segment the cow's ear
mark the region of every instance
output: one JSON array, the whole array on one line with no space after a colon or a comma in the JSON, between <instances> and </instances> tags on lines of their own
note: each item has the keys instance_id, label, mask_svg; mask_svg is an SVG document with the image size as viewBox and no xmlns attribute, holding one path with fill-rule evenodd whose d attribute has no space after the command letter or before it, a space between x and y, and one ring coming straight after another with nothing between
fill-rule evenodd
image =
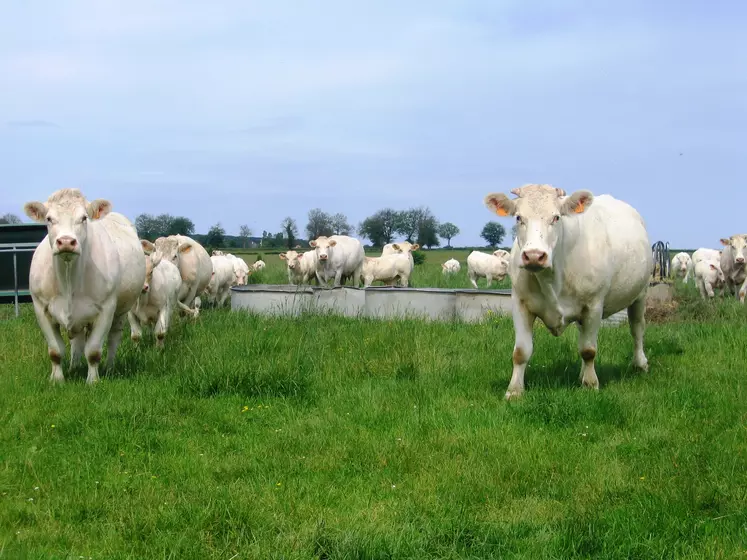
<instances>
[{"instance_id":1,"label":"cow's ear","mask_svg":"<svg viewBox=\"0 0 747 560\"><path fill-rule=\"evenodd\" d=\"M729 246L730 244L730 239L726 238L721 238L720 241L724 246Z\"/></svg>"},{"instance_id":2,"label":"cow's ear","mask_svg":"<svg viewBox=\"0 0 747 560\"><path fill-rule=\"evenodd\" d=\"M298 255L297 253L297 260L301 260L303 257L303 253L299 253Z\"/></svg>"},{"instance_id":3,"label":"cow's ear","mask_svg":"<svg viewBox=\"0 0 747 560\"><path fill-rule=\"evenodd\" d=\"M315 240L311 240L310 242L309 240L309 246L313 248L316 248L317 244Z\"/></svg>"},{"instance_id":4,"label":"cow's ear","mask_svg":"<svg viewBox=\"0 0 747 560\"><path fill-rule=\"evenodd\" d=\"M150 254L154 252L155 251L155 247L150 241L143 239L140 240L142 248L145 254Z\"/></svg>"},{"instance_id":5,"label":"cow's ear","mask_svg":"<svg viewBox=\"0 0 747 560\"><path fill-rule=\"evenodd\" d=\"M88 203L87 212L89 217L93 220L97 220L102 218L111 212L112 208L112 204L107 200L101 199L97 199Z\"/></svg>"},{"instance_id":6,"label":"cow's ear","mask_svg":"<svg viewBox=\"0 0 747 560\"><path fill-rule=\"evenodd\" d=\"M29 202L24 205L24 211L27 216L36 222L44 223L48 210L45 204L41 202L33 201L35 202Z\"/></svg>"},{"instance_id":7,"label":"cow's ear","mask_svg":"<svg viewBox=\"0 0 747 560\"><path fill-rule=\"evenodd\" d=\"M162 258L162 254L159 252L151 255L151 264L152 268L154 268L161 262Z\"/></svg>"},{"instance_id":8,"label":"cow's ear","mask_svg":"<svg viewBox=\"0 0 747 560\"><path fill-rule=\"evenodd\" d=\"M396 244L392 244L392 248L396 251L398 251L400 250L400 246L399 245L395 243Z\"/></svg>"},{"instance_id":9,"label":"cow's ear","mask_svg":"<svg viewBox=\"0 0 747 560\"><path fill-rule=\"evenodd\" d=\"M710 269L715 271L717 270L716 266L712 263L710 263Z\"/></svg>"},{"instance_id":10,"label":"cow's ear","mask_svg":"<svg viewBox=\"0 0 747 560\"><path fill-rule=\"evenodd\" d=\"M504 217L506 217L514 214L515 210L515 202L508 198L508 196L503 193L491 193L485 197L484 201L487 207L498 215Z\"/></svg>"},{"instance_id":11,"label":"cow's ear","mask_svg":"<svg viewBox=\"0 0 747 560\"><path fill-rule=\"evenodd\" d=\"M187 244L183 244L179 245L178 250L179 254L180 253L186 254L192 250L192 245L188 243Z\"/></svg>"},{"instance_id":12,"label":"cow's ear","mask_svg":"<svg viewBox=\"0 0 747 560\"><path fill-rule=\"evenodd\" d=\"M561 204L561 214L580 214L586 211L593 201L593 195L590 191L584 190L578 190L571 195Z\"/></svg>"},{"instance_id":13,"label":"cow's ear","mask_svg":"<svg viewBox=\"0 0 747 560\"><path fill-rule=\"evenodd\" d=\"M418 244L416 244L411 247L411 251L415 251L419 249L420 247L420 245Z\"/></svg>"},{"instance_id":14,"label":"cow's ear","mask_svg":"<svg viewBox=\"0 0 747 560\"><path fill-rule=\"evenodd\" d=\"M336 240L330 240L329 242L329 246L332 247L336 246L337 243Z\"/></svg>"}]
</instances>

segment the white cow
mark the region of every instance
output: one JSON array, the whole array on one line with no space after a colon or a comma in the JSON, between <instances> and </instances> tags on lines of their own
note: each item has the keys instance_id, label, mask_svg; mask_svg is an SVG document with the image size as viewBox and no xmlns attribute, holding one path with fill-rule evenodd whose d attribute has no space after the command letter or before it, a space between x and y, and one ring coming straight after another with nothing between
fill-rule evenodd
<instances>
[{"instance_id":1,"label":"white cow","mask_svg":"<svg viewBox=\"0 0 747 560\"><path fill-rule=\"evenodd\" d=\"M201 244L187 236L175 235L156 239L155 243L156 251L161 253L162 257L176 265L180 272L182 280L179 296L179 304L180 309L196 318L199 314L201 302L199 296L205 289L210 281L212 273L212 265L210 257Z\"/></svg>"},{"instance_id":2,"label":"white cow","mask_svg":"<svg viewBox=\"0 0 747 560\"><path fill-rule=\"evenodd\" d=\"M493 278L496 278L499 282L503 280L508 273L510 256L508 252L504 250L496 250L492 254L488 254L477 251L471 252L467 259L468 273L470 281L475 289L478 289L477 279L485 277L487 281L487 287L491 286Z\"/></svg>"},{"instance_id":3,"label":"white cow","mask_svg":"<svg viewBox=\"0 0 747 560\"><path fill-rule=\"evenodd\" d=\"M691 256L693 267L699 262L703 260L713 260L720 261L721 256L721 252L720 250L704 248L700 248L693 252Z\"/></svg>"},{"instance_id":4,"label":"white cow","mask_svg":"<svg viewBox=\"0 0 747 560\"><path fill-rule=\"evenodd\" d=\"M714 297L714 288L723 288L725 280L724 274L718 261L712 260L701 260L694 266L694 272L695 282L703 299Z\"/></svg>"},{"instance_id":5,"label":"white cow","mask_svg":"<svg viewBox=\"0 0 747 560\"><path fill-rule=\"evenodd\" d=\"M632 206L609 195L594 196L590 191L580 190L567 197L563 190L547 185L534 184L511 190L518 198L512 199L502 193L489 194L485 199L486 205L500 216L516 216L517 234L511 251L509 272L512 282L512 299L515 340L512 377L506 395L507 400L524 392L524 373L533 351L533 324L538 316L554 336L558 336L574 321L580 330L578 346L583 362L581 373L583 385L597 389L599 384L594 365L597 349L597 335L602 319L626 308L634 341L634 364L645 371L649 367L643 348L646 296L653 264L651 246L643 219Z\"/></svg>"},{"instance_id":6,"label":"white cow","mask_svg":"<svg viewBox=\"0 0 747 560\"><path fill-rule=\"evenodd\" d=\"M395 254L407 254L409 259L410 267L410 275L412 275L414 268L414 260L412 253L420 248L420 244L413 244L407 241L385 244L382 250L382 256L385 256Z\"/></svg>"},{"instance_id":7,"label":"white cow","mask_svg":"<svg viewBox=\"0 0 747 560\"><path fill-rule=\"evenodd\" d=\"M230 289L234 279L234 265L233 260L225 255L214 256L214 255L210 257L212 264L212 273L211 278L205 290L210 302L220 307L224 305L230 294Z\"/></svg>"},{"instance_id":8,"label":"white cow","mask_svg":"<svg viewBox=\"0 0 747 560\"><path fill-rule=\"evenodd\" d=\"M88 365L87 384L99 381L98 371L106 338L108 349L107 366L113 366L117 348L121 340L125 318L140 294L145 277L145 258L136 230L126 217L111 210L110 201L99 199L88 202L79 189L62 189L53 193L46 202L30 202L24 205L25 213L33 220L47 225L48 234L35 250L30 267L29 285L37 321L47 342L52 368L50 381L65 382L61 363L66 349L60 330L61 326L68 332L71 342L71 367L85 355Z\"/></svg>"},{"instance_id":9,"label":"white cow","mask_svg":"<svg viewBox=\"0 0 747 560\"><path fill-rule=\"evenodd\" d=\"M334 235L329 237L323 236L311 241L309 245L315 249L317 260L316 276L320 284L326 284L330 278L334 278L334 286L339 286L348 278L352 278L353 286L359 286L365 254L363 246L359 240L345 235Z\"/></svg>"},{"instance_id":10,"label":"white cow","mask_svg":"<svg viewBox=\"0 0 747 560\"><path fill-rule=\"evenodd\" d=\"M293 250L279 254L280 259L286 261L289 283L292 285L309 284L312 278L316 278L317 259L316 255L316 251L308 251L304 253L300 253Z\"/></svg>"},{"instance_id":11,"label":"white cow","mask_svg":"<svg viewBox=\"0 0 747 560\"><path fill-rule=\"evenodd\" d=\"M445 275L458 273L460 271L461 267L460 263L456 259L452 258L442 264L442 273Z\"/></svg>"},{"instance_id":12,"label":"white cow","mask_svg":"<svg viewBox=\"0 0 747 560\"><path fill-rule=\"evenodd\" d=\"M693 264L692 259L688 253L684 252L680 252L673 257L671 263L671 273L673 277L683 279L684 283L688 283L690 276L693 271Z\"/></svg>"},{"instance_id":13,"label":"white cow","mask_svg":"<svg viewBox=\"0 0 747 560\"><path fill-rule=\"evenodd\" d=\"M241 258L229 253L222 253L214 250L212 256L225 256L229 258L233 264L234 276L232 285L246 285L248 277L250 274L250 270L248 264Z\"/></svg>"},{"instance_id":14,"label":"white cow","mask_svg":"<svg viewBox=\"0 0 747 560\"><path fill-rule=\"evenodd\" d=\"M138 343L142 336L143 326L154 325L157 347L163 348L165 339L173 314L178 306L178 298L182 280L178 268L168 260L164 260L161 253L156 251L154 245L146 240L141 240L142 247L145 254L146 274L141 293L135 304L127 315L131 329L131 338L134 343Z\"/></svg>"},{"instance_id":15,"label":"white cow","mask_svg":"<svg viewBox=\"0 0 747 560\"><path fill-rule=\"evenodd\" d=\"M722 244L725 245L720 258L720 265L725 278L725 291L732 295L736 295L740 303L744 303L747 292L747 234L737 234L727 238L721 239Z\"/></svg>"},{"instance_id":16,"label":"white cow","mask_svg":"<svg viewBox=\"0 0 747 560\"><path fill-rule=\"evenodd\" d=\"M259 271L263 270L266 266L266 264L263 260L259 260L254 263L253 263L252 267L254 271Z\"/></svg>"},{"instance_id":17,"label":"white cow","mask_svg":"<svg viewBox=\"0 0 747 560\"><path fill-rule=\"evenodd\" d=\"M364 287L369 287L375 281L382 281L389 286L393 285L398 278L401 286L406 287L409 285L409 279L411 271L411 266L407 253L395 253L379 257L365 257L362 272L362 278L364 283Z\"/></svg>"}]
</instances>

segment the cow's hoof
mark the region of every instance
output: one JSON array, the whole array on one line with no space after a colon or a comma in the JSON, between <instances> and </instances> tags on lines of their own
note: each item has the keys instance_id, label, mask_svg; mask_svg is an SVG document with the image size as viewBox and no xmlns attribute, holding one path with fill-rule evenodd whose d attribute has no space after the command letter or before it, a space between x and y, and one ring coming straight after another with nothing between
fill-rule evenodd
<instances>
[{"instance_id":1,"label":"cow's hoof","mask_svg":"<svg viewBox=\"0 0 747 560\"><path fill-rule=\"evenodd\" d=\"M523 393L522 391L510 390L506 392L505 396L505 400L508 401L515 401L521 398Z\"/></svg>"}]
</instances>

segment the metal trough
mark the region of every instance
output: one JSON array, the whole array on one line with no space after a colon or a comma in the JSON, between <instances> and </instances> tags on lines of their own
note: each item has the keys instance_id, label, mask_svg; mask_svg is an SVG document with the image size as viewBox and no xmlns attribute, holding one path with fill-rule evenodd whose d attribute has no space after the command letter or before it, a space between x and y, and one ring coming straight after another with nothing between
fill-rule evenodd
<instances>
[{"instance_id":1,"label":"metal trough","mask_svg":"<svg viewBox=\"0 0 747 560\"><path fill-rule=\"evenodd\" d=\"M231 306L233 310L242 309L265 315L294 316L307 312L316 313L329 313L350 317L367 317L385 319L410 317L446 321L455 319L471 323L479 322L495 314L510 315L512 309L511 290L483 290L459 289L370 287L364 289L344 286L335 288L310 286L274 285L256 285L236 286L231 289ZM627 312L623 310L603 320L603 325L615 325L627 320Z\"/></svg>"}]
</instances>

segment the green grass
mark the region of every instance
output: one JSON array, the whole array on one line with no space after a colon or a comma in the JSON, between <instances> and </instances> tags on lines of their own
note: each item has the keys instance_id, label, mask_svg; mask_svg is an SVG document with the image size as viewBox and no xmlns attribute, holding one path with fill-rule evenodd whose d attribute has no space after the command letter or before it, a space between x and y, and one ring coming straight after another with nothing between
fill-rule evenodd
<instances>
[{"instance_id":1,"label":"green grass","mask_svg":"<svg viewBox=\"0 0 747 560\"><path fill-rule=\"evenodd\" d=\"M473 289L468 277L466 260L471 250L457 250L424 251L426 255L426 260L424 264L415 266L409 283L410 287L426 287L456 289ZM286 263L276 255L262 253L267 266L264 270L252 274L249 278L249 284L288 284ZM441 264L445 262L451 258L455 258L461 263L461 269L459 273L447 276L443 276ZM490 289L510 289L510 280L508 276L500 282L494 280ZM255 252L237 253L236 255L242 257L250 265L255 262L259 253ZM486 289L486 279L478 279L478 286L482 289ZM381 252L370 252L366 256L380 256ZM383 282L375 282L373 286L382 286Z\"/></svg>"},{"instance_id":2,"label":"green grass","mask_svg":"<svg viewBox=\"0 0 747 560\"><path fill-rule=\"evenodd\" d=\"M127 338L121 347L116 370L94 387L85 386L85 367L68 372L65 386L49 386L47 349L28 304L18 320L5 307L0 335L0 558L68 559L87 558L306 558L745 558L747 537L747 333L744 308L729 301L713 305L725 312L708 323L690 319L699 302L688 299L676 323L649 326L645 343L652 371L642 375L631 368L631 341L626 327L601 330L597 370L603 387L598 394L579 388L575 328L556 340L538 325L524 399L507 404L502 398L510 377L513 328L507 317L480 324L381 321L305 316L294 320L265 318L223 310L206 310L196 324L178 319L160 354L149 337L136 349Z\"/></svg>"}]
</instances>

